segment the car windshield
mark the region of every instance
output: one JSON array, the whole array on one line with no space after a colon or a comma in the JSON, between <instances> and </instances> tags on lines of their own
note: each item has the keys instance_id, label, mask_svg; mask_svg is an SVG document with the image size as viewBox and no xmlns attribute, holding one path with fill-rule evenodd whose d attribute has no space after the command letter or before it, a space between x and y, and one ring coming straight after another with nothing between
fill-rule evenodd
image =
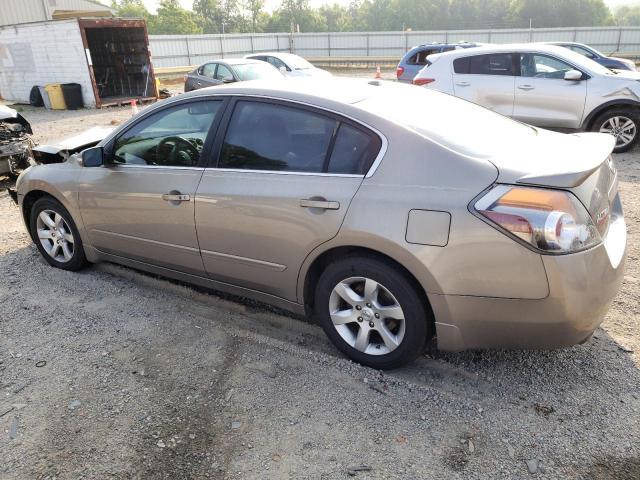
<instances>
[{"instance_id":1,"label":"car windshield","mask_svg":"<svg viewBox=\"0 0 640 480\"><path fill-rule=\"evenodd\" d=\"M306 60L296 55L290 55L292 56L287 56L282 59L285 63L287 63L289 67L295 70L299 70L310 69L314 68L314 66Z\"/></svg>"},{"instance_id":2,"label":"car windshield","mask_svg":"<svg viewBox=\"0 0 640 480\"><path fill-rule=\"evenodd\" d=\"M561 60L563 58L579 67L583 67L589 70L594 73L602 75L615 75L607 68L579 53L573 51L569 49L563 49ZM555 52L551 55L556 55Z\"/></svg>"},{"instance_id":3,"label":"car windshield","mask_svg":"<svg viewBox=\"0 0 640 480\"><path fill-rule=\"evenodd\" d=\"M453 151L470 157L487 159L502 154L516 154L537 136L537 130L530 126L518 122L467 101L441 93L411 86L384 86L386 91L382 91L356 104L360 107L386 119L396 122Z\"/></svg>"},{"instance_id":4,"label":"car windshield","mask_svg":"<svg viewBox=\"0 0 640 480\"><path fill-rule=\"evenodd\" d=\"M262 79L282 79L283 75L279 71L269 64L264 62L258 62L254 63L242 64L234 65L233 67L240 80L244 81Z\"/></svg>"}]
</instances>

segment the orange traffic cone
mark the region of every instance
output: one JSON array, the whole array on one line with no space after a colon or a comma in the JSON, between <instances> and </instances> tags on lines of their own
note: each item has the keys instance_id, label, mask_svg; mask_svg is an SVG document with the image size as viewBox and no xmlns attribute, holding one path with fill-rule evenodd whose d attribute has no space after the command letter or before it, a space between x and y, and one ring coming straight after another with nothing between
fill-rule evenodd
<instances>
[{"instance_id":1,"label":"orange traffic cone","mask_svg":"<svg viewBox=\"0 0 640 480\"><path fill-rule=\"evenodd\" d=\"M376 68L376 72L374 78L377 79L381 79L381 73L380 66L377 66Z\"/></svg>"},{"instance_id":2,"label":"orange traffic cone","mask_svg":"<svg viewBox=\"0 0 640 480\"><path fill-rule=\"evenodd\" d=\"M131 100L131 108L132 116L135 116L137 113L138 115L138 108L137 103L135 99Z\"/></svg>"}]
</instances>

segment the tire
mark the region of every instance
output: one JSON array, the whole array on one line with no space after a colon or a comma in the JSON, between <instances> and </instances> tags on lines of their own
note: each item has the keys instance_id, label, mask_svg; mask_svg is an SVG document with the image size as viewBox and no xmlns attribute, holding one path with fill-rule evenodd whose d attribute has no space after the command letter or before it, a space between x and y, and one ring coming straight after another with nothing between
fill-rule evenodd
<instances>
[{"instance_id":1,"label":"tire","mask_svg":"<svg viewBox=\"0 0 640 480\"><path fill-rule=\"evenodd\" d=\"M30 218L30 232L33 240L44 259L51 265L57 268L72 271L80 270L88 265L80 236L76 226L69 212L56 200L50 197L44 197L37 200L32 206Z\"/></svg>"},{"instance_id":2,"label":"tire","mask_svg":"<svg viewBox=\"0 0 640 480\"><path fill-rule=\"evenodd\" d=\"M630 109L621 108L607 111L597 117L593 122L591 130L597 132L610 133L616 137L616 145L613 151L615 153L619 153L627 151L631 149L637 144L640 133L640 117L636 112Z\"/></svg>"},{"instance_id":3,"label":"tire","mask_svg":"<svg viewBox=\"0 0 640 480\"><path fill-rule=\"evenodd\" d=\"M431 334L431 316L413 284L400 269L383 260L370 256L350 256L329 264L317 282L314 303L314 316L329 338L339 350L358 363L378 369L394 369L409 363L422 353L426 342Z\"/></svg>"}]
</instances>

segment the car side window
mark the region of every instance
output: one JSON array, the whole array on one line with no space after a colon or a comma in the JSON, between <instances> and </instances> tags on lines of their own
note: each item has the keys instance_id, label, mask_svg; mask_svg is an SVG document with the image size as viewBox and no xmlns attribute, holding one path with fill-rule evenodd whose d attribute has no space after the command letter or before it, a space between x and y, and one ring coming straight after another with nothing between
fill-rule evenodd
<instances>
[{"instance_id":1,"label":"car side window","mask_svg":"<svg viewBox=\"0 0 640 480\"><path fill-rule=\"evenodd\" d=\"M159 166L175 166L190 167L197 166L204 143L211 126L222 104L221 100L208 100L204 101L192 102L163 109L143 119L122 134L115 142L113 148L112 163L116 165Z\"/></svg>"},{"instance_id":2,"label":"car side window","mask_svg":"<svg viewBox=\"0 0 640 480\"><path fill-rule=\"evenodd\" d=\"M220 157L219 167L224 168L275 171L306 172L322 173L333 134L337 124L336 120L306 110L261 102L239 101L236 105L225 136Z\"/></svg>"},{"instance_id":3,"label":"car side window","mask_svg":"<svg viewBox=\"0 0 640 480\"><path fill-rule=\"evenodd\" d=\"M366 172L369 168L381 146L379 137L365 132L345 123L340 124L328 166L328 173L349 174L360 174Z\"/></svg>"},{"instance_id":4,"label":"car side window","mask_svg":"<svg viewBox=\"0 0 640 480\"><path fill-rule=\"evenodd\" d=\"M584 56L591 59L597 58L596 57L593 53L586 49L582 47L573 45L569 47L571 50Z\"/></svg>"},{"instance_id":5,"label":"car side window","mask_svg":"<svg viewBox=\"0 0 640 480\"><path fill-rule=\"evenodd\" d=\"M216 65L215 63L210 63L203 65L200 70L200 74L203 76L210 78L214 78L215 71Z\"/></svg>"},{"instance_id":6,"label":"car side window","mask_svg":"<svg viewBox=\"0 0 640 480\"><path fill-rule=\"evenodd\" d=\"M566 72L570 70L575 70L575 68L569 64L554 57L537 54L524 53L520 55L520 75L523 77L528 77L554 79L563 79Z\"/></svg>"},{"instance_id":7,"label":"car side window","mask_svg":"<svg viewBox=\"0 0 640 480\"><path fill-rule=\"evenodd\" d=\"M455 73L460 74L499 75L508 76L514 76L513 61L513 56L509 53L500 53L496 54L489 54L472 56L459 58L454 60L453 65Z\"/></svg>"},{"instance_id":8,"label":"car side window","mask_svg":"<svg viewBox=\"0 0 640 480\"><path fill-rule=\"evenodd\" d=\"M217 70L215 75L215 79L218 80L222 81L226 80L229 81L233 81L234 78L232 73L229 68L222 64L218 64Z\"/></svg>"},{"instance_id":9,"label":"car side window","mask_svg":"<svg viewBox=\"0 0 640 480\"><path fill-rule=\"evenodd\" d=\"M278 69L283 68L288 71L290 71L290 70L283 61L275 57L270 56L266 58L269 64L270 62L274 67Z\"/></svg>"}]
</instances>

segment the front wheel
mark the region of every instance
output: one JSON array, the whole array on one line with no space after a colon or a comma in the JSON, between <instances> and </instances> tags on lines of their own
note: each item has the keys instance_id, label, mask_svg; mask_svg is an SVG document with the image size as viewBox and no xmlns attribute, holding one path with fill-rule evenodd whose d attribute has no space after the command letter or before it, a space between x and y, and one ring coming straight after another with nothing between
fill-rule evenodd
<instances>
[{"instance_id":1,"label":"front wheel","mask_svg":"<svg viewBox=\"0 0 640 480\"><path fill-rule=\"evenodd\" d=\"M44 197L37 200L32 206L30 218L30 230L34 241L43 258L52 266L67 270L76 271L86 266L87 262L79 233L68 211L55 199L48 197Z\"/></svg>"},{"instance_id":2,"label":"front wheel","mask_svg":"<svg viewBox=\"0 0 640 480\"><path fill-rule=\"evenodd\" d=\"M314 307L316 318L330 339L338 349L357 362L377 369L390 369L399 367L413 360L421 353L430 334L431 318L418 292L402 271L382 260L365 256L353 256L330 264L322 274L317 284Z\"/></svg>"},{"instance_id":3,"label":"front wheel","mask_svg":"<svg viewBox=\"0 0 640 480\"><path fill-rule=\"evenodd\" d=\"M611 134L615 137L616 143L613 152L618 153L627 151L634 147L638 140L638 130L640 126L637 114L630 110L624 109L607 111L596 118L592 127L592 131Z\"/></svg>"}]
</instances>

